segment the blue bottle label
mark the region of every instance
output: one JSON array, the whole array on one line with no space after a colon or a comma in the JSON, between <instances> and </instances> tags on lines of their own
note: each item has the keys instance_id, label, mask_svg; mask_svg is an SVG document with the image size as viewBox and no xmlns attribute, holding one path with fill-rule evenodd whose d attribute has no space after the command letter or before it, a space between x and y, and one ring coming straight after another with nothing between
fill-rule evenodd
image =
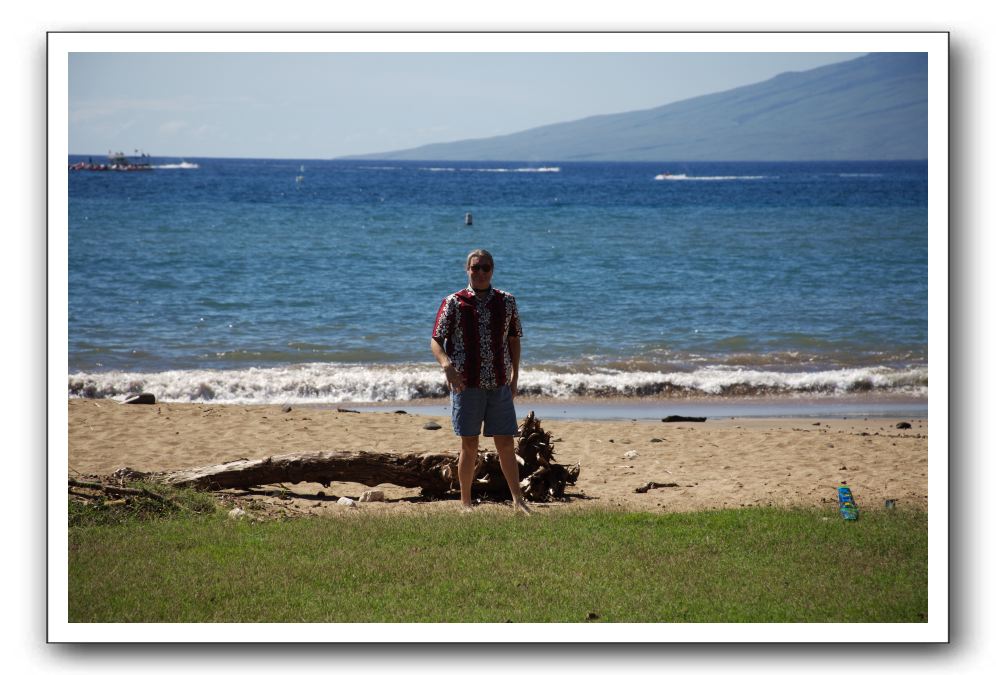
<instances>
[{"instance_id":1,"label":"blue bottle label","mask_svg":"<svg viewBox=\"0 0 996 675\"><path fill-rule=\"evenodd\" d=\"M846 486L840 486L838 489L838 496L840 507L841 516L846 520L858 520L858 509L851 492L850 488Z\"/></svg>"}]
</instances>

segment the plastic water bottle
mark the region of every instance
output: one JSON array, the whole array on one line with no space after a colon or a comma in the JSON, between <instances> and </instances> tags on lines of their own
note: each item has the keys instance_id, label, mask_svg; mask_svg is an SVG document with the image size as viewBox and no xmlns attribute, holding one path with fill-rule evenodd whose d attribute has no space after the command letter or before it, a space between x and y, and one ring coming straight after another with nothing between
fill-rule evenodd
<instances>
[{"instance_id":1,"label":"plastic water bottle","mask_svg":"<svg viewBox=\"0 0 996 675\"><path fill-rule=\"evenodd\" d=\"M850 489L847 485L842 485L837 488L840 513L845 520L857 520L859 516L859 512Z\"/></svg>"}]
</instances>

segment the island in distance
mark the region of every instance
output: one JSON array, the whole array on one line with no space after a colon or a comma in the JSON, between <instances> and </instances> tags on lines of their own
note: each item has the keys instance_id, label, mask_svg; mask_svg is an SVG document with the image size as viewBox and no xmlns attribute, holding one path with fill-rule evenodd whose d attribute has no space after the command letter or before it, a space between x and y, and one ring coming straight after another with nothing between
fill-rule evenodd
<instances>
[{"instance_id":1,"label":"island in distance","mask_svg":"<svg viewBox=\"0 0 996 675\"><path fill-rule=\"evenodd\" d=\"M800 72L786 72L766 81L644 110L604 115L552 124L494 137L433 144L397 151L346 157L341 159L493 161L770 161L919 160L927 159L927 53L874 53L851 60Z\"/></svg>"}]
</instances>

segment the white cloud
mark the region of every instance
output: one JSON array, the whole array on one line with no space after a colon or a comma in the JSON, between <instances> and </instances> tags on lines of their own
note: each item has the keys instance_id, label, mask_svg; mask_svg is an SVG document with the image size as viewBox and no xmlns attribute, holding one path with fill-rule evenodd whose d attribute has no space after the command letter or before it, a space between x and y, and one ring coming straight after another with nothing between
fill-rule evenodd
<instances>
[{"instance_id":1,"label":"white cloud","mask_svg":"<svg viewBox=\"0 0 996 675\"><path fill-rule=\"evenodd\" d=\"M186 121L176 120L170 120L161 124L158 129L160 133L171 135L175 134L187 126Z\"/></svg>"},{"instance_id":2,"label":"white cloud","mask_svg":"<svg viewBox=\"0 0 996 675\"><path fill-rule=\"evenodd\" d=\"M192 109L192 102L176 99L134 99L119 98L113 99L86 100L71 102L69 112L70 122L80 122L112 116L125 112L164 112L187 111Z\"/></svg>"},{"instance_id":3,"label":"white cloud","mask_svg":"<svg viewBox=\"0 0 996 675\"><path fill-rule=\"evenodd\" d=\"M189 96L185 95L172 98L105 98L90 100L81 100L69 101L69 118L71 123L76 123L113 116L122 113L132 112L149 113L198 113L235 104L244 106L253 100L245 96L208 101L197 100Z\"/></svg>"}]
</instances>

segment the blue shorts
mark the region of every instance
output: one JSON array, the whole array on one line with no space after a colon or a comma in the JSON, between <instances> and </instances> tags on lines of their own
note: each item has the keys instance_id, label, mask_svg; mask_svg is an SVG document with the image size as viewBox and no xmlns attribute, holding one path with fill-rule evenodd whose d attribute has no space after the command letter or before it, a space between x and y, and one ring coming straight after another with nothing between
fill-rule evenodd
<instances>
[{"instance_id":1,"label":"blue shorts","mask_svg":"<svg viewBox=\"0 0 996 675\"><path fill-rule=\"evenodd\" d=\"M467 388L459 393L451 393L452 417L454 431L457 436L480 436L483 421L483 436L514 436L517 431L517 420L510 388L506 385L494 390L475 388Z\"/></svg>"}]
</instances>

